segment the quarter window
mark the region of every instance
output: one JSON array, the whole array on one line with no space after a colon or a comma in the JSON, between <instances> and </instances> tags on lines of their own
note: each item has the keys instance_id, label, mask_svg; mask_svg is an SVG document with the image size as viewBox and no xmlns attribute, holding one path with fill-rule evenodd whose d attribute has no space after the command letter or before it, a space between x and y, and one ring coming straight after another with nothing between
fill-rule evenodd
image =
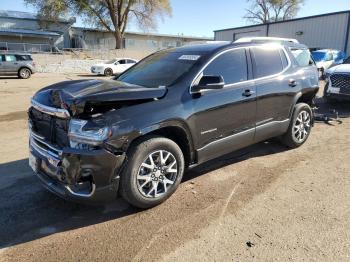
<instances>
[{"instance_id":1,"label":"quarter window","mask_svg":"<svg viewBox=\"0 0 350 262\"><path fill-rule=\"evenodd\" d=\"M283 71L283 66L279 48L263 47L255 47L251 49L254 60L254 72L255 78L259 78L279 73Z\"/></svg>"},{"instance_id":2,"label":"quarter window","mask_svg":"<svg viewBox=\"0 0 350 262\"><path fill-rule=\"evenodd\" d=\"M311 53L306 49L291 49L291 51L297 62L299 66L300 66L304 67L309 65L313 65L313 62L311 57Z\"/></svg>"},{"instance_id":3,"label":"quarter window","mask_svg":"<svg viewBox=\"0 0 350 262\"><path fill-rule=\"evenodd\" d=\"M222 54L216 58L207 66L203 72L204 75L220 75L224 78L225 84L231 84L241 82L247 80L247 65L245 49L237 49L226 52Z\"/></svg>"}]
</instances>

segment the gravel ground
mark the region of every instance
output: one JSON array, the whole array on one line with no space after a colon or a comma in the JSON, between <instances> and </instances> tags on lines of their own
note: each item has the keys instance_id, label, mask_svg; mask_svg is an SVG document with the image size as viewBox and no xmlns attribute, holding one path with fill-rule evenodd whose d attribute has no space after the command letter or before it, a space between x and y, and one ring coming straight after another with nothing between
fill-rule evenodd
<instances>
[{"instance_id":1,"label":"gravel ground","mask_svg":"<svg viewBox=\"0 0 350 262\"><path fill-rule=\"evenodd\" d=\"M349 206L350 192L350 122L349 118L350 104L328 105L318 98L320 111L326 112L335 107L340 112L342 123L316 123L309 140L300 149L288 150L274 141L261 143L210 162L186 173L183 182L175 194L162 205L146 211L133 208L121 199L104 206L84 206L67 202L56 197L43 189L27 164L28 158L26 111L31 95L41 87L63 80L81 78L90 76L37 74L27 81L13 78L0 78L0 125L2 146L0 152L0 261L155 261L284 261L288 260L303 261L350 261L350 210Z\"/></svg>"}]
</instances>

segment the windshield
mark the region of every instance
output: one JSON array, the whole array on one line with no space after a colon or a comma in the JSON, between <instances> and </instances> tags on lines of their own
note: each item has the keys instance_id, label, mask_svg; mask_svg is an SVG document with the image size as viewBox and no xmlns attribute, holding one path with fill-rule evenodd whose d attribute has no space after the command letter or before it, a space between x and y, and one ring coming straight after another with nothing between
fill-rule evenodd
<instances>
[{"instance_id":1,"label":"windshield","mask_svg":"<svg viewBox=\"0 0 350 262\"><path fill-rule=\"evenodd\" d=\"M200 58L200 55L196 54L185 54L182 52L177 52L161 51L154 54L146 58L134 66L116 79L117 80L132 84L139 85L146 87L150 87L169 86L173 84L182 76L189 72L191 68L195 65Z\"/></svg>"},{"instance_id":2,"label":"windshield","mask_svg":"<svg viewBox=\"0 0 350 262\"><path fill-rule=\"evenodd\" d=\"M108 61L107 60L106 64L112 64L116 62L118 60L114 59L113 59Z\"/></svg>"},{"instance_id":3,"label":"windshield","mask_svg":"<svg viewBox=\"0 0 350 262\"><path fill-rule=\"evenodd\" d=\"M317 62L324 61L326 58L326 52L323 52L316 51L312 52L313 59Z\"/></svg>"}]
</instances>

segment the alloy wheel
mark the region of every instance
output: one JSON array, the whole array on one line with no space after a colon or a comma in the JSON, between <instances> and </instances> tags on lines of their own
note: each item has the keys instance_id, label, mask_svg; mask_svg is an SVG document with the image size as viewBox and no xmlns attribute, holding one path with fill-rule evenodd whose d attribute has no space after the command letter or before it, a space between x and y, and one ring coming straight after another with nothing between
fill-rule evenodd
<instances>
[{"instance_id":1,"label":"alloy wheel","mask_svg":"<svg viewBox=\"0 0 350 262\"><path fill-rule=\"evenodd\" d=\"M140 167L138 171L137 178L137 187L142 195L148 198L158 198L166 194L169 190L174 184L176 180L178 174L178 170L177 161L173 154L165 150L160 150L152 153L144 160Z\"/></svg>"},{"instance_id":2,"label":"alloy wheel","mask_svg":"<svg viewBox=\"0 0 350 262\"><path fill-rule=\"evenodd\" d=\"M28 78L30 73L28 69L22 69L20 72L20 76L25 79Z\"/></svg>"},{"instance_id":3,"label":"alloy wheel","mask_svg":"<svg viewBox=\"0 0 350 262\"><path fill-rule=\"evenodd\" d=\"M304 110L299 113L297 118L294 124L293 129L293 135L295 139L298 143L301 143L305 141L310 131L311 127L311 116L309 112Z\"/></svg>"}]
</instances>

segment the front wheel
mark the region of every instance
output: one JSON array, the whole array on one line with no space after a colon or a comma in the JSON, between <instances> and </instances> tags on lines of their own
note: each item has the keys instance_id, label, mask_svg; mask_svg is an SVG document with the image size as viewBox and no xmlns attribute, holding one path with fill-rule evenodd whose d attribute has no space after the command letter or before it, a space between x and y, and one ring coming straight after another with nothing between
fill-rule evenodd
<instances>
[{"instance_id":1,"label":"front wheel","mask_svg":"<svg viewBox=\"0 0 350 262\"><path fill-rule=\"evenodd\" d=\"M121 176L121 195L131 204L140 208L149 208L159 204L164 201L174 193L182 179L184 168L184 157L182 152L178 145L173 141L169 139L161 137L150 137L149 139L141 141L132 147L128 155L128 163Z\"/></svg>"},{"instance_id":2,"label":"front wheel","mask_svg":"<svg viewBox=\"0 0 350 262\"><path fill-rule=\"evenodd\" d=\"M113 74L113 70L111 68L107 68L106 70L105 68L104 75L107 76L112 76Z\"/></svg>"},{"instance_id":3,"label":"front wheel","mask_svg":"<svg viewBox=\"0 0 350 262\"><path fill-rule=\"evenodd\" d=\"M312 121L313 115L312 110L308 104L304 103L300 103L295 106L292 118L287 132L281 137L282 143L291 148L296 148L300 146L305 143L309 136L312 128Z\"/></svg>"}]
</instances>

